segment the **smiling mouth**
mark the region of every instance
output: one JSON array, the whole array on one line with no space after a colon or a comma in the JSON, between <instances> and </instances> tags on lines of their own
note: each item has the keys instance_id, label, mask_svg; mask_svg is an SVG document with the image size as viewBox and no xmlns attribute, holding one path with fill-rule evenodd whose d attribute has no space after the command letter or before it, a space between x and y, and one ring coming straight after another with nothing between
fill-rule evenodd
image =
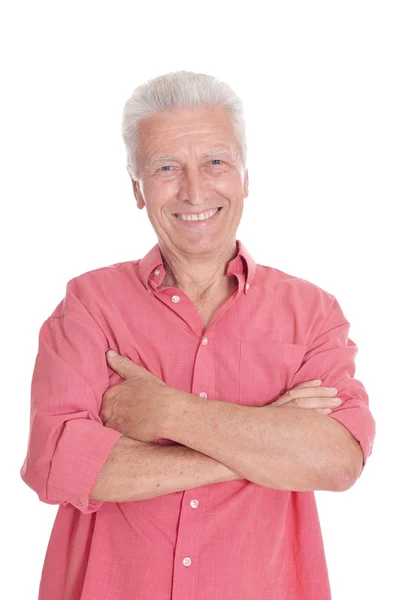
<instances>
[{"instance_id":1,"label":"smiling mouth","mask_svg":"<svg viewBox=\"0 0 399 600\"><path fill-rule=\"evenodd\" d=\"M218 207L218 208L210 210L205 212L192 214L178 213L174 213L174 217L175 216L180 219L186 221L202 221L210 219L212 217L218 212L222 209L222 207Z\"/></svg>"}]
</instances>

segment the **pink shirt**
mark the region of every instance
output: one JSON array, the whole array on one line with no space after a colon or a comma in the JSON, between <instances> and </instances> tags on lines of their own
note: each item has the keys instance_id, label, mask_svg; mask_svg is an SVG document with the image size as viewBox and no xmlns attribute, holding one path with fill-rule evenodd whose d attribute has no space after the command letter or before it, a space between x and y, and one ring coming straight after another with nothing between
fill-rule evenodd
<instances>
[{"instance_id":1,"label":"pink shirt","mask_svg":"<svg viewBox=\"0 0 399 600\"><path fill-rule=\"evenodd\" d=\"M340 421L360 443L365 463L372 450L376 425L368 407L368 396L361 382L354 378L357 347L348 337L349 325L335 297L310 282L268 266L257 265L239 240L237 256L229 263L228 274L237 277L238 289L215 314L207 330L194 305L181 289L160 286L165 274L158 244L142 259L123 262L84 273L68 282L65 296L40 329L38 350L32 381L30 434L27 455L20 474L43 502L59 505L43 566L39 600L330 600L331 594L314 492L282 491L264 487L247 480L218 483L136 502L107 503L88 499L105 461L121 434L103 426L99 413L104 391L123 380L107 364L105 354L110 347L143 366L170 385L195 395L206 394L208 398L252 406L266 405L303 381L321 378L323 385L336 387L344 403L327 417Z\"/></svg>"}]
</instances>

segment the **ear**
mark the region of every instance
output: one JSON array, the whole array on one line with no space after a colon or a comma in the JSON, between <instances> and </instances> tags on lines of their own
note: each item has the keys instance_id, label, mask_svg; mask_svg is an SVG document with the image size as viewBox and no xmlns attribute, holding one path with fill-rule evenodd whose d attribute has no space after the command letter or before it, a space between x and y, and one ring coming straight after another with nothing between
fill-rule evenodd
<instances>
[{"instance_id":1,"label":"ear","mask_svg":"<svg viewBox=\"0 0 399 600\"><path fill-rule=\"evenodd\" d=\"M139 209L143 209L145 205L144 199L141 193L139 182L135 180L131 177L133 192L136 200L137 206Z\"/></svg>"},{"instance_id":2,"label":"ear","mask_svg":"<svg viewBox=\"0 0 399 600\"><path fill-rule=\"evenodd\" d=\"M249 180L248 177L248 169L245 170L244 183L244 197L245 199L248 195Z\"/></svg>"}]
</instances>

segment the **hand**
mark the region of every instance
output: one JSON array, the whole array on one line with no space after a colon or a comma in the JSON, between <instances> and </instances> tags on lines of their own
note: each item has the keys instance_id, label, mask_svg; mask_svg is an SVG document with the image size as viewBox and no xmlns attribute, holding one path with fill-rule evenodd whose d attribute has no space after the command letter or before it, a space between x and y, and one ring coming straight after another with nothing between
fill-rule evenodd
<instances>
[{"instance_id":1,"label":"hand","mask_svg":"<svg viewBox=\"0 0 399 600\"><path fill-rule=\"evenodd\" d=\"M336 388L322 387L320 380L311 380L313 381L304 382L293 388L287 392L276 401L268 406L279 406L301 408L312 409L325 414L329 414L333 411L330 407L335 408L342 404L342 399L335 397L338 391Z\"/></svg>"},{"instance_id":2,"label":"hand","mask_svg":"<svg viewBox=\"0 0 399 600\"><path fill-rule=\"evenodd\" d=\"M162 437L162 428L168 414L172 397L172 390L178 394L178 390L169 387L162 381L155 376L126 357L116 353L113 357L107 355L107 361L111 368L124 378L124 382L109 388L103 395L100 416L105 426L115 429L123 434L143 442L151 442Z\"/></svg>"}]
</instances>

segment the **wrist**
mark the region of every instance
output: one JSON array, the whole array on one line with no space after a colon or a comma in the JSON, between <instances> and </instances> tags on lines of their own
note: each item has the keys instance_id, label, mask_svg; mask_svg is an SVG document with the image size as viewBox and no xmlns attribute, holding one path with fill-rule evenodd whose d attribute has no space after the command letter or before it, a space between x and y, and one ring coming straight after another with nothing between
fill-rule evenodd
<instances>
[{"instance_id":1,"label":"wrist","mask_svg":"<svg viewBox=\"0 0 399 600\"><path fill-rule=\"evenodd\" d=\"M160 435L165 438L170 439L174 439L171 437L179 425L179 418L183 411L187 410L188 402L196 397L179 389L168 387L166 392L167 398L165 404L166 409L163 416Z\"/></svg>"}]
</instances>

